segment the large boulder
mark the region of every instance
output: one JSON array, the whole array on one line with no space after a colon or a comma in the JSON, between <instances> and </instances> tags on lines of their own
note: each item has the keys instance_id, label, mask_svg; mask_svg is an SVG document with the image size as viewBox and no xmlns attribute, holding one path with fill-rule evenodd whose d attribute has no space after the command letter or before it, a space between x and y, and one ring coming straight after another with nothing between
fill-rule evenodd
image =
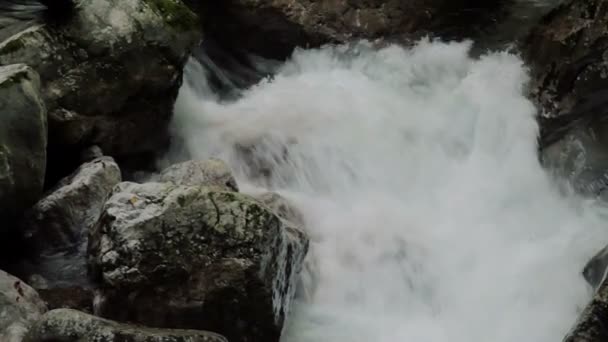
<instances>
[{"instance_id":1,"label":"large boulder","mask_svg":"<svg viewBox=\"0 0 608 342\"><path fill-rule=\"evenodd\" d=\"M450 37L464 38L474 34L474 27L495 23L495 16L507 1L495 0L350 0L277 0L273 1L253 0L211 1L185 0L202 15L206 33L212 35L218 42L235 42L239 48L270 58L284 58L290 55L294 47L312 47L327 43L343 43L353 39L373 39L394 36L401 38L419 36L431 32Z\"/></svg>"},{"instance_id":2,"label":"large boulder","mask_svg":"<svg viewBox=\"0 0 608 342\"><path fill-rule=\"evenodd\" d=\"M232 341L278 341L295 291L295 283L308 247L308 239L301 231L285 225L282 220L254 199L240 193L219 190L215 187L181 186L169 183L121 183L115 189L89 239L90 267L91 273L100 284L96 313L112 319L133 321L151 326L202 329L217 331Z\"/></svg>"},{"instance_id":3,"label":"large boulder","mask_svg":"<svg viewBox=\"0 0 608 342\"><path fill-rule=\"evenodd\" d=\"M84 164L71 175L65 178L52 190L27 212L24 220L21 224L27 245L34 250L37 255L47 253L59 248L69 247L82 242L87 235L89 230L98 220L104 203L113 187L121 181L121 173L119 167L111 157L101 157Z\"/></svg>"},{"instance_id":4,"label":"large boulder","mask_svg":"<svg viewBox=\"0 0 608 342\"><path fill-rule=\"evenodd\" d=\"M239 190L237 183L228 165L223 160L213 158L201 161L196 160L192 160L170 166L161 172L159 181L164 182L172 182L178 185L197 185L214 186L228 190L238 192Z\"/></svg>"},{"instance_id":5,"label":"large boulder","mask_svg":"<svg viewBox=\"0 0 608 342\"><path fill-rule=\"evenodd\" d=\"M17 61L30 65L39 72L49 112L50 124L50 142L59 159L68 147L97 144L108 154L115 157L123 157L153 153L166 144L168 138L167 127L172 111L172 107L182 80L182 69L191 51L201 40L200 26L197 16L178 0L135 0L131 1L105 0L88 1L77 0L73 16L62 25L34 26L13 36L0 43L0 65Z\"/></svg>"},{"instance_id":6,"label":"large boulder","mask_svg":"<svg viewBox=\"0 0 608 342\"><path fill-rule=\"evenodd\" d=\"M523 45L524 54L533 71L533 81L531 85L532 98L538 103L542 111L540 119L541 127L541 148L558 140L573 127L593 127L597 134L605 136L608 131L608 127L603 120L608 112L606 89L608 89L608 56L605 52L608 48L608 0L580 0L578 1L566 1L544 18L542 22L534 29Z\"/></svg>"},{"instance_id":7,"label":"large boulder","mask_svg":"<svg viewBox=\"0 0 608 342\"><path fill-rule=\"evenodd\" d=\"M188 330L164 330L124 324L104 319L71 309L57 309L48 312L35 324L22 342L87 342L91 341L100 342L228 342L225 338L212 332Z\"/></svg>"},{"instance_id":8,"label":"large boulder","mask_svg":"<svg viewBox=\"0 0 608 342\"><path fill-rule=\"evenodd\" d=\"M47 115L45 107L40 95L38 74L23 64L16 65L0 66L0 215L0 219L13 218L36 202L42 193L46 164L47 130ZM7 228L8 224L0 224L0 231Z\"/></svg>"},{"instance_id":9,"label":"large boulder","mask_svg":"<svg viewBox=\"0 0 608 342\"><path fill-rule=\"evenodd\" d=\"M46 310L45 303L41 300L36 291L19 279L0 270L0 341L5 342L20 342L30 327Z\"/></svg>"}]
</instances>

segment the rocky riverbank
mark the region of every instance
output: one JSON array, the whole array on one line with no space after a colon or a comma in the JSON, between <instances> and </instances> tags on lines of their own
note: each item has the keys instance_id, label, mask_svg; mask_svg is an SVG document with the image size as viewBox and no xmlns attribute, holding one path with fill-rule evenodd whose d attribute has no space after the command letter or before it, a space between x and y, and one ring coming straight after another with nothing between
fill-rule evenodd
<instances>
[{"instance_id":1,"label":"rocky riverbank","mask_svg":"<svg viewBox=\"0 0 608 342\"><path fill-rule=\"evenodd\" d=\"M10 32L0 43L0 264L0 275L0 341L15 342L90 341L94 335L101 341L185 341L279 342L294 296L306 296L313 286L301 286L315 278L315 265L303 216L285 199L273 192L254 196L242 193L228 165L220 160L185 160L161 170L155 161L171 146L169 125L186 62L205 40L215 43L217 64L243 76L242 86L256 81L251 54L279 61L288 57L295 48L347 42L360 38L405 44L426 34L452 39L490 37L493 29L510 18L510 1L332 1L286 0L267 2L251 0L212 2L190 0L74 1L56 22L47 14ZM607 183L608 153L605 136L605 102L608 0L567 1L542 19L523 40L513 36L532 69L530 96L542 111L540 145L542 161L571 179L585 195L601 196ZM605 335L602 326L608 322L604 277L608 253L600 252L585 270L585 276L598 292L567 341L601 341ZM270 171L252 161L260 178ZM245 155L248 147L235 146Z\"/></svg>"}]
</instances>

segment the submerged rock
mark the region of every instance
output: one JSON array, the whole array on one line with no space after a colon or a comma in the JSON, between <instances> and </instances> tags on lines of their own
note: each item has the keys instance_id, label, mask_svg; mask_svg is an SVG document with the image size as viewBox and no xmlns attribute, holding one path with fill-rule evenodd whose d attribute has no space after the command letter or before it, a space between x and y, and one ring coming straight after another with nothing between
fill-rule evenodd
<instances>
[{"instance_id":1,"label":"submerged rock","mask_svg":"<svg viewBox=\"0 0 608 342\"><path fill-rule=\"evenodd\" d=\"M195 185L214 186L228 190L237 192L239 191L237 183L228 165L220 159L208 159L210 160L200 161L193 160L173 165L161 172L160 179L161 182L171 182L177 185Z\"/></svg>"},{"instance_id":2,"label":"submerged rock","mask_svg":"<svg viewBox=\"0 0 608 342\"><path fill-rule=\"evenodd\" d=\"M36 291L19 279L0 270L0 341L5 342L20 342L33 323L46 311L46 307L44 303L37 294Z\"/></svg>"},{"instance_id":3,"label":"submerged rock","mask_svg":"<svg viewBox=\"0 0 608 342\"><path fill-rule=\"evenodd\" d=\"M176 96L182 80L182 69L191 51L201 39L198 17L178 0L137 0L129 1L107 0L91 1L78 1L71 18L61 25L44 26L38 25L12 36L0 44L0 64L20 62L30 65L40 73L45 101L49 109L52 130L50 143L54 146L87 146L97 143L109 156L122 157L155 152L166 144L168 139L167 128Z\"/></svg>"},{"instance_id":4,"label":"submerged rock","mask_svg":"<svg viewBox=\"0 0 608 342\"><path fill-rule=\"evenodd\" d=\"M102 207L113 187L121 181L121 174L118 166L111 157L101 157L83 165L71 175L62 180L59 184L26 213L25 219L21 224L27 244L35 251L37 255L43 254L58 248L68 247L83 241L88 231L97 221L101 213Z\"/></svg>"},{"instance_id":5,"label":"submerged rock","mask_svg":"<svg viewBox=\"0 0 608 342\"><path fill-rule=\"evenodd\" d=\"M606 89L608 89L608 22L607 0L580 0L578 1L566 1L544 18L542 22L533 30L523 46L524 54L533 69L532 96L544 112L540 119L541 127L541 148L561 139L572 127L594 127L605 135L606 124L595 125L608 115Z\"/></svg>"},{"instance_id":6,"label":"submerged rock","mask_svg":"<svg viewBox=\"0 0 608 342\"><path fill-rule=\"evenodd\" d=\"M46 165L47 129L47 114L39 91L39 77L33 70L22 64L14 65L0 66L0 220L16 217L37 201L42 192ZM0 232L8 228L8 224L0 224Z\"/></svg>"},{"instance_id":7,"label":"submerged rock","mask_svg":"<svg viewBox=\"0 0 608 342\"><path fill-rule=\"evenodd\" d=\"M158 327L205 329L219 332L232 341L278 341L295 291L295 283L308 247L308 239L301 231L288 227L273 213L253 199L243 194L199 186L179 186L172 183L120 183L104 207L103 213L89 240L90 265L91 273L100 283L97 313L108 318L131 321Z\"/></svg>"},{"instance_id":8,"label":"submerged rock","mask_svg":"<svg viewBox=\"0 0 608 342\"><path fill-rule=\"evenodd\" d=\"M47 312L34 326L23 341L28 342L88 342L92 341L99 342L228 342L225 338L212 332L188 330L165 330L124 324L104 319L71 309L58 309Z\"/></svg>"}]
</instances>

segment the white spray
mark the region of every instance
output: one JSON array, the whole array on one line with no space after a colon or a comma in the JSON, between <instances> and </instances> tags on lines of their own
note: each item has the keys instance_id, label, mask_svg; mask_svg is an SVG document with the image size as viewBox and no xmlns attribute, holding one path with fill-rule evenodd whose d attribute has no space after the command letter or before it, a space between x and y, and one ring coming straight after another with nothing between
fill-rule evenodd
<instances>
[{"instance_id":1,"label":"white spray","mask_svg":"<svg viewBox=\"0 0 608 342\"><path fill-rule=\"evenodd\" d=\"M608 241L602 210L590 201L560 193L537 161L535 107L523 96L528 74L519 57L501 52L473 60L469 56L470 43L439 43L424 40L411 49L390 46L376 51L364 43L350 49L342 47L296 52L274 77L248 90L236 102L222 103L204 87L204 75L191 63L187 81L176 104L175 132L184 138L189 152L196 158L220 157L230 163L243 190L247 192L268 188L288 196L304 214L319 268L318 289L308 301L297 302L284 335L284 342L389 342L398 341L435 342L556 342L562 339L592 294L580 273L586 261Z\"/></svg>"}]
</instances>

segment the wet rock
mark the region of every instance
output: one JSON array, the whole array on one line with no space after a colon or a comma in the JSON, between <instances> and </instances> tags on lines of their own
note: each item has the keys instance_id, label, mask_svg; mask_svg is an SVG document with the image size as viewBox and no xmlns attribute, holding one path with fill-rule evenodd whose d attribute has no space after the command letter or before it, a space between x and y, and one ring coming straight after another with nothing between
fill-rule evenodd
<instances>
[{"instance_id":1,"label":"wet rock","mask_svg":"<svg viewBox=\"0 0 608 342\"><path fill-rule=\"evenodd\" d=\"M564 342L600 342L608 340L608 331L604 322L608 321L608 282L603 282L603 283L596 292L594 297L582 313L572 329L566 337L565 336Z\"/></svg>"},{"instance_id":2,"label":"wet rock","mask_svg":"<svg viewBox=\"0 0 608 342\"><path fill-rule=\"evenodd\" d=\"M225 338L212 332L188 330L164 330L124 324L104 319L71 309L56 309L48 312L37 322L25 338L23 342L87 342L91 341L102 342L228 342Z\"/></svg>"},{"instance_id":3,"label":"wet rock","mask_svg":"<svg viewBox=\"0 0 608 342\"><path fill-rule=\"evenodd\" d=\"M295 291L295 283L308 247L308 239L301 231L287 227L278 217L252 198L242 194L198 186L180 186L170 183L121 183L115 189L89 239L90 267L91 273L101 284L99 291L97 313L108 318L133 321L151 326L203 329L219 332L232 341L278 341Z\"/></svg>"},{"instance_id":4,"label":"wet rock","mask_svg":"<svg viewBox=\"0 0 608 342\"><path fill-rule=\"evenodd\" d=\"M539 105L544 114L540 117L541 129L541 148L561 139L572 127L592 127L591 121L604 119L608 111L606 91L608 87L608 14L606 0L581 0L579 1L566 1L544 18L542 22L534 29L523 45L524 54L533 71L533 81L531 85L531 93L533 98Z\"/></svg>"},{"instance_id":5,"label":"wet rock","mask_svg":"<svg viewBox=\"0 0 608 342\"><path fill-rule=\"evenodd\" d=\"M83 165L71 175L62 180L59 184L27 212L24 220L21 225L27 243L38 255L47 253L55 249L68 247L82 242L91 226L96 223L101 213L102 207L113 187L121 181L121 173L118 166L111 157L101 157Z\"/></svg>"},{"instance_id":6,"label":"wet rock","mask_svg":"<svg viewBox=\"0 0 608 342\"><path fill-rule=\"evenodd\" d=\"M328 43L344 43L354 38L373 39L391 36L413 37L429 32L437 32L448 37L463 38L473 33L470 28L479 24L494 24L493 14L506 1L454 0L411 0L407 1L393 0L345 0L335 1L289 0L266 1L258 0L242 0L215 2L196 0L186 1L202 15L205 31L221 42L238 42L238 48L269 58L284 58L290 55L294 47L313 47Z\"/></svg>"},{"instance_id":7,"label":"wet rock","mask_svg":"<svg viewBox=\"0 0 608 342\"><path fill-rule=\"evenodd\" d=\"M182 80L182 70L192 48L199 43L201 36L198 18L180 0L137 0L131 1L99 0L94 2L78 1L72 16L61 25L34 26L13 36L0 43L0 65L19 61L32 66L41 76L44 97L49 109L52 131L50 145L68 147L98 145L109 155L116 157L125 157L155 152L168 142L167 126L172 112L172 107Z\"/></svg>"},{"instance_id":8,"label":"wet rock","mask_svg":"<svg viewBox=\"0 0 608 342\"><path fill-rule=\"evenodd\" d=\"M39 77L33 70L22 64L0 66L0 215L0 219L13 218L21 214L26 209L36 202L42 193L46 163L47 129L47 114L39 90ZM6 224L1 224L0 232L8 228Z\"/></svg>"},{"instance_id":9,"label":"wet rock","mask_svg":"<svg viewBox=\"0 0 608 342\"><path fill-rule=\"evenodd\" d=\"M277 193L273 192L269 192L254 196L256 199L261 202L269 208L278 216L286 220L291 222L299 227L304 227L305 223L304 218L300 211L291 203L285 198Z\"/></svg>"},{"instance_id":10,"label":"wet rock","mask_svg":"<svg viewBox=\"0 0 608 342\"><path fill-rule=\"evenodd\" d=\"M29 329L33 322L37 320L46 311L46 307L44 303L39 297L35 290L17 278L12 276L0 270L0 341L7 342L20 342L25 334Z\"/></svg>"},{"instance_id":11,"label":"wet rock","mask_svg":"<svg viewBox=\"0 0 608 342\"><path fill-rule=\"evenodd\" d=\"M236 181L228 165L220 159L210 159L203 161L197 161L193 160L173 165L161 172L160 179L161 182L171 182L177 185L193 185L216 186L231 191L239 192Z\"/></svg>"},{"instance_id":12,"label":"wet rock","mask_svg":"<svg viewBox=\"0 0 608 342\"><path fill-rule=\"evenodd\" d=\"M608 269L608 246L598 252L586 265L583 271L583 275L586 281L595 289L597 289L605 279L606 272Z\"/></svg>"}]
</instances>

